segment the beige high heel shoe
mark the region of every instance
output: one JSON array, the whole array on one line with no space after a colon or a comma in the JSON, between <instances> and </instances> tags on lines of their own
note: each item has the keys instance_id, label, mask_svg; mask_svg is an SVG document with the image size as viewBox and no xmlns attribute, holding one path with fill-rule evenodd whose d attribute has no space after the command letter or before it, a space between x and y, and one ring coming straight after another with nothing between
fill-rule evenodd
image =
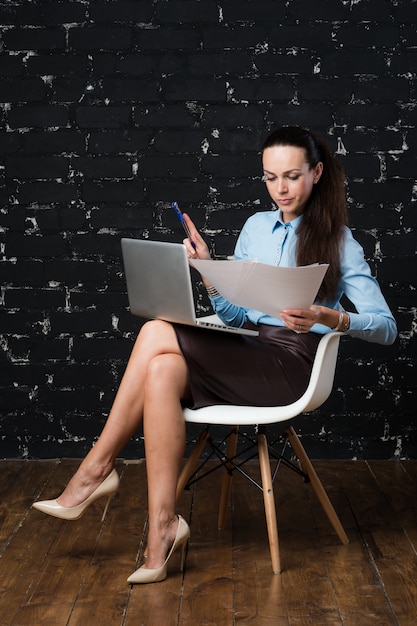
<instances>
[{"instance_id":1,"label":"beige high heel shoe","mask_svg":"<svg viewBox=\"0 0 417 626\"><path fill-rule=\"evenodd\" d=\"M142 566L131 575L126 581L133 584L138 583L150 583L159 582L165 580L167 576L167 565L170 559L177 548L181 546L182 550L180 566L180 570L182 573L184 565L186 545L190 535L190 530L188 524L179 514L178 517L179 522L175 539L169 551L165 561L161 567L156 569L149 569Z\"/></svg>"},{"instance_id":2,"label":"beige high heel shoe","mask_svg":"<svg viewBox=\"0 0 417 626\"><path fill-rule=\"evenodd\" d=\"M61 519L70 520L76 520L80 518L88 507L96 500L100 497L107 496L107 500L101 522L104 521L111 499L119 488L120 478L114 468L106 478L92 493L87 499L78 505L73 507L65 507L58 504L56 499L35 502L32 507L44 513Z\"/></svg>"}]
</instances>

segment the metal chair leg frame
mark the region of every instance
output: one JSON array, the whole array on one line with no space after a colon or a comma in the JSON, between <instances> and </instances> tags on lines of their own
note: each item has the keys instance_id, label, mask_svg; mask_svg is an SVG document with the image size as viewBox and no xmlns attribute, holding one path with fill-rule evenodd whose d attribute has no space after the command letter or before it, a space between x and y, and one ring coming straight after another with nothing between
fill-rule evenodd
<instances>
[{"instance_id":1,"label":"metal chair leg frame","mask_svg":"<svg viewBox=\"0 0 417 626\"><path fill-rule=\"evenodd\" d=\"M285 431L286 438L299 461L301 469L283 456L285 449L285 443L281 454L275 452L273 447L268 444L265 432L265 427L259 427L256 441L261 477L261 485L241 468L248 459L244 459L240 465L234 462L240 456L236 454L238 435L238 427L233 426L229 428L229 433L223 442L227 441L226 452L224 456L211 440L208 427L200 434L190 456L184 466L179 478L177 488L177 501L188 484L195 482L220 467L224 468L220 501L218 521L218 529L223 528L230 498L233 475L235 469L241 473L263 492L265 513L273 572L277 574L281 572L280 554L276 511L273 484L281 462L310 482L329 520L342 543L346 545L349 540L320 480L293 427L288 427ZM208 442L220 461L218 466L192 481L189 480L195 473L202 452ZM274 473L271 472L271 462L269 450L272 457L278 460ZM245 434L244 438L249 439Z\"/></svg>"},{"instance_id":2,"label":"metal chair leg frame","mask_svg":"<svg viewBox=\"0 0 417 626\"><path fill-rule=\"evenodd\" d=\"M227 442L225 466L223 476L219 509L218 522L218 528L220 529L224 528L224 526L227 509L230 499L233 475L233 463L228 460L235 457L238 437L238 427L231 427Z\"/></svg>"}]
</instances>

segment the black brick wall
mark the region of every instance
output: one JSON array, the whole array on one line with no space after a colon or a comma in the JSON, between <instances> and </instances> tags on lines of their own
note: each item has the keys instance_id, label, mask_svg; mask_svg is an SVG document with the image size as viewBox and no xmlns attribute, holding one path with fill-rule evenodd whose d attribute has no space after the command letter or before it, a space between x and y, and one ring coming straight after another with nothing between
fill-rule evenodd
<instances>
[{"instance_id":1,"label":"black brick wall","mask_svg":"<svg viewBox=\"0 0 417 626\"><path fill-rule=\"evenodd\" d=\"M400 336L395 345L387 348L349 339L343 339L334 391L324 408L299 423L312 456L352 458L417 456L416 391L417 274L416 270L417 132L416 126L417 2L410 0L216 0L116 0L112 1L6 0L0 4L0 208L0 412L0 457L82 456L90 446L105 419L141 321L129 314L121 261L120 237L129 236L178 241L184 236L169 206L173 199L189 211L217 254L230 254L242 224L252 212L270 206L260 175L259 149L263 138L277 124L301 124L324 135L346 168L351 222L399 324ZM123 454L133 457L143 455L140 432ZM197 285L198 306L205 312L209 303Z\"/></svg>"}]
</instances>

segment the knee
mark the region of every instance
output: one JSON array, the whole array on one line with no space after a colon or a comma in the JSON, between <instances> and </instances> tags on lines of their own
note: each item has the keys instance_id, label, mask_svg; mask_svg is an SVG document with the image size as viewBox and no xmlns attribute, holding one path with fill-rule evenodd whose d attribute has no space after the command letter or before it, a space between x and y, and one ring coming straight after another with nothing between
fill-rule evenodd
<instances>
[{"instance_id":1,"label":"knee","mask_svg":"<svg viewBox=\"0 0 417 626\"><path fill-rule=\"evenodd\" d=\"M149 320L142 326L138 337L144 339L151 338L151 339L162 335L160 334L167 331L167 327L171 327L171 325L163 320L159 320L155 319L156 320Z\"/></svg>"},{"instance_id":2,"label":"knee","mask_svg":"<svg viewBox=\"0 0 417 626\"><path fill-rule=\"evenodd\" d=\"M152 358L148 365L146 378L147 382L152 384L167 378L169 380L170 376L171 376L174 369L175 355L167 354L159 354Z\"/></svg>"},{"instance_id":3,"label":"knee","mask_svg":"<svg viewBox=\"0 0 417 626\"><path fill-rule=\"evenodd\" d=\"M145 389L145 393L149 398L149 394L166 394L172 392L183 385L183 378L185 375L185 365L183 359L179 355L173 354L162 354L156 356L149 362L146 375Z\"/></svg>"},{"instance_id":4,"label":"knee","mask_svg":"<svg viewBox=\"0 0 417 626\"><path fill-rule=\"evenodd\" d=\"M136 340L136 345L152 351L158 350L159 346L163 348L169 339L170 335L174 332L172 326L168 323L161 320L152 320L145 322L140 331Z\"/></svg>"}]
</instances>

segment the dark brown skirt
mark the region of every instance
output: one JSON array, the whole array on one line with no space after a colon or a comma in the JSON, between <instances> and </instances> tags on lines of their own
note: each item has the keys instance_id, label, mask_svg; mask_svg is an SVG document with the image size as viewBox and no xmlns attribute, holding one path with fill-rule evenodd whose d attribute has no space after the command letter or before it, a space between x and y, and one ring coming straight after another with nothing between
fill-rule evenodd
<instances>
[{"instance_id":1,"label":"dark brown skirt","mask_svg":"<svg viewBox=\"0 0 417 626\"><path fill-rule=\"evenodd\" d=\"M249 322L245 327L256 328L260 333L258 337L238 335L175 324L174 325L180 347L188 366L192 396L191 408L197 408L218 404L228 404L262 406L278 406L292 403L302 395L307 387L315 354L321 335L310 333L298 334L285 327L263 325L255 326Z\"/></svg>"}]
</instances>

